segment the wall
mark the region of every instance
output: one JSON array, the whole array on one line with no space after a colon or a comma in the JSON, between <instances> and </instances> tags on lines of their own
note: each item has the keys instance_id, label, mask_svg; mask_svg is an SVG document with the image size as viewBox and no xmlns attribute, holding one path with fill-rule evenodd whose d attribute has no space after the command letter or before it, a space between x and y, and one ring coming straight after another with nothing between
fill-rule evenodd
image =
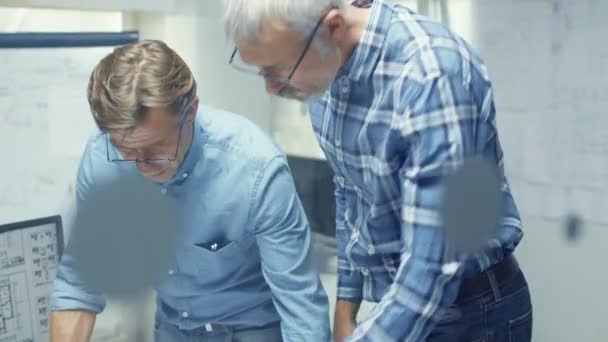
<instances>
[{"instance_id":1,"label":"wall","mask_svg":"<svg viewBox=\"0 0 608 342\"><path fill-rule=\"evenodd\" d=\"M176 12L169 14L137 13L126 13L125 18L125 29L138 29L142 39L161 39L177 51L191 68L198 82L199 95L202 102L240 114L248 118L269 132L271 128L271 100L264 90L262 80L254 76L238 73L227 64L233 47L225 38L221 21L221 1L178 0Z\"/></svg>"},{"instance_id":2,"label":"wall","mask_svg":"<svg viewBox=\"0 0 608 342\"><path fill-rule=\"evenodd\" d=\"M122 29L122 13L117 11L88 11L64 9L64 10L40 8L10 7L2 7L0 2L0 32L25 32L29 31L34 32L71 31L118 31Z\"/></svg>"},{"instance_id":3,"label":"wall","mask_svg":"<svg viewBox=\"0 0 608 342\"><path fill-rule=\"evenodd\" d=\"M122 30L123 15L118 11L90 11L63 9L30 8L20 7L0 7L0 32L51 32L64 31L68 32L95 31L118 31ZM119 324L123 314L123 308L118 302L110 301L108 308L99 318L93 339L95 341L120 341L127 336ZM61 205L63 212L68 212L71 204L69 199L59 197L56 202L66 202ZM12 148L10 152L2 149L3 155L8 156L19 151ZM65 224L64 228L69 230L69 225ZM73 181L71 179L61 181ZM4 184L11 180L5 180Z\"/></svg>"},{"instance_id":4,"label":"wall","mask_svg":"<svg viewBox=\"0 0 608 342\"><path fill-rule=\"evenodd\" d=\"M174 11L176 0L107 0L103 1L89 0L3 0L0 5L4 6L25 7L34 7L41 8L45 7L52 8L72 8L94 10L111 10L115 11L130 10L138 10L150 12L163 12Z\"/></svg>"},{"instance_id":5,"label":"wall","mask_svg":"<svg viewBox=\"0 0 608 342\"><path fill-rule=\"evenodd\" d=\"M480 0L451 0L451 23L453 28L468 38L484 57L495 86L495 97L498 115L497 122L505 154L506 169L522 213L526 234L517 254L530 282L535 312L534 341L605 341L602 327L608 322L605 314L608 298L603 292L607 279L601 248L608 237L608 219L605 215L608 201L608 167L607 156L608 136L604 133L608 123L606 115L607 95L608 48L603 43L608 27L603 15L608 9L608 2L601 0L554 0L548 1L512 0L508 2ZM569 217L576 217L582 224L568 233Z\"/></svg>"}]
</instances>

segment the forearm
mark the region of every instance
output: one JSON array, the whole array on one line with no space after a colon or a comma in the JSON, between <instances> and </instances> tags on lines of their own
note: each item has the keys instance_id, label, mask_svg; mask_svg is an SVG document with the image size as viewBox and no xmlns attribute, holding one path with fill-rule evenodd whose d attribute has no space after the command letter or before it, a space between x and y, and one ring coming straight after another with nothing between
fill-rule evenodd
<instances>
[{"instance_id":1,"label":"forearm","mask_svg":"<svg viewBox=\"0 0 608 342\"><path fill-rule=\"evenodd\" d=\"M360 301L355 302L351 301L342 300L338 300L336 303L335 314L335 318L336 324L339 320L339 322L351 322L355 323L356 319L360 306Z\"/></svg>"},{"instance_id":2,"label":"forearm","mask_svg":"<svg viewBox=\"0 0 608 342\"><path fill-rule=\"evenodd\" d=\"M52 312L50 322L50 342L88 342L90 339L96 319L96 314L88 311L80 310L71 310L67 311L58 311Z\"/></svg>"},{"instance_id":3,"label":"forearm","mask_svg":"<svg viewBox=\"0 0 608 342\"><path fill-rule=\"evenodd\" d=\"M335 315L334 324L334 342L341 342L345 341L348 337L352 335L356 327L356 320L357 314L359 310L360 302L356 302L344 300L338 300L336 303Z\"/></svg>"},{"instance_id":4,"label":"forearm","mask_svg":"<svg viewBox=\"0 0 608 342\"><path fill-rule=\"evenodd\" d=\"M329 310L328 300L313 261L311 234L304 210L300 202L286 161L284 157L277 157L270 161L260 175L256 198L254 224L257 244L261 259L263 275L272 292L275 306L281 318L281 328L284 341L314 341L325 342L330 341Z\"/></svg>"}]
</instances>

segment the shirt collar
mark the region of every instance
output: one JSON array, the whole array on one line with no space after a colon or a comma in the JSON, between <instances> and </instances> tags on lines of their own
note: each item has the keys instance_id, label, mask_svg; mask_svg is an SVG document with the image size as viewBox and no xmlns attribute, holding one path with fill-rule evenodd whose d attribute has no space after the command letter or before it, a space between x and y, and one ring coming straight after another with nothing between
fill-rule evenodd
<instances>
[{"instance_id":1,"label":"shirt collar","mask_svg":"<svg viewBox=\"0 0 608 342\"><path fill-rule=\"evenodd\" d=\"M181 184L189 178L198 162L202 157L202 152L205 135L205 133L201 124L198 119L195 119L193 123L193 128L192 141L188 151L185 156L184 159L173 176L166 182L163 184L168 185Z\"/></svg>"},{"instance_id":2,"label":"shirt collar","mask_svg":"<svg viewBox=\"0 0 608 342\"><path fill-rule=\"evenodd\" d=\"M348 61L338 72L337 78L345 76L354 81L366 78L372 75L375 67L375 63L371 62L376 60L380 53L384 44L385 37L390 25L391 17L390 5L386 4L384 0L374 0L370 10L370 17L359 42L356 46L351 56Z\"/></svg>"}]
</instances>

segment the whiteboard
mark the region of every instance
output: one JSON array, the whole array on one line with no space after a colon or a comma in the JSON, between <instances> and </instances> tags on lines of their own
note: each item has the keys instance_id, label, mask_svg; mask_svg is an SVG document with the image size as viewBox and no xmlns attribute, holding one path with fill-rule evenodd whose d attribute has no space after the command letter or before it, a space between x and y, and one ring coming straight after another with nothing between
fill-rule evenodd
<instances>
[{"instance_id":1,"label":"whiteboard","mask_svg":"<svg viewBox=\"0 0 608 342\"><path fill-rule=\"evenodd\" d=\"M471 0L473 11L472 43L478 49L485 60L494 85L499 133L505 152L506 169L523 216L548 219L562 219L570 213L578 213L586 222L604 225L608 224L608 217L605 213L608 202L608 117L608 44L604 44L608 27L604 14L608 11L608 2L601 0L560 0L538 1L521 0L501 1Z\"/></svg>"},{"instance_id":2,"label":"whiteboard","mask_svg":"<svg viewBox=\"0 0 608 342\"><path fill-rule=\"evenodd\" d=\"M102 1L92 0L4 0L3 6L36 7L65 8L72 9L112 10L154 12L167 13L176 11L176 0L106 0Z\"/></svg>"},{"instance_id":3,"label":"whiteboard","mask_svg":"<svg viewBox=\"0 0 608 342\"><path fill-rule=\"evenodd\" d=\"M73 205L75 180L80 156L89 137L94 131L95 127L86 98L86 89L90 73L96 64L117 45L138 39L135 33L91 34L22 34L0 35L0 67L3 76L0 80L0 159L0 224L60 214L69 213Z\"/></svg>"}]
</instances>

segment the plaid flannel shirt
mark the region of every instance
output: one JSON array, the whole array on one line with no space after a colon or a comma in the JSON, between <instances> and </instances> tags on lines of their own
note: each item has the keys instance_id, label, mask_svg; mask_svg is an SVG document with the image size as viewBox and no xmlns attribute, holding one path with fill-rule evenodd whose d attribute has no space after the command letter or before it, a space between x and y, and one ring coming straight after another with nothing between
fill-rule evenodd
<instances>
[{"instance_id":1,"label":"plaid flannel shirt","mask_svg":"<svg viewBox=\"0 0 608 342\"><path fill-rule=\"evenodd\" d=\"M311 119L316 136L335 174L337 210L336 221L338 252L338 299L353 301L365 300L379 302L369 318L359 324L350 341L422 341L428 336L446 308L456 300L462 278L483 271L512 252L523 236L519 214L504 175L503 156L497 135L492 87L485 66L477 54L467 43L444 27L403 7L376 0L372 5L369 22L357 47L328 90L320 99L310 104ZM479 254L462 259L452 252L441 233L442 179L460 166L466 157L480 155L495 163L502 173L502 209L498 233Z\"/></svg>"}]
</instances>

